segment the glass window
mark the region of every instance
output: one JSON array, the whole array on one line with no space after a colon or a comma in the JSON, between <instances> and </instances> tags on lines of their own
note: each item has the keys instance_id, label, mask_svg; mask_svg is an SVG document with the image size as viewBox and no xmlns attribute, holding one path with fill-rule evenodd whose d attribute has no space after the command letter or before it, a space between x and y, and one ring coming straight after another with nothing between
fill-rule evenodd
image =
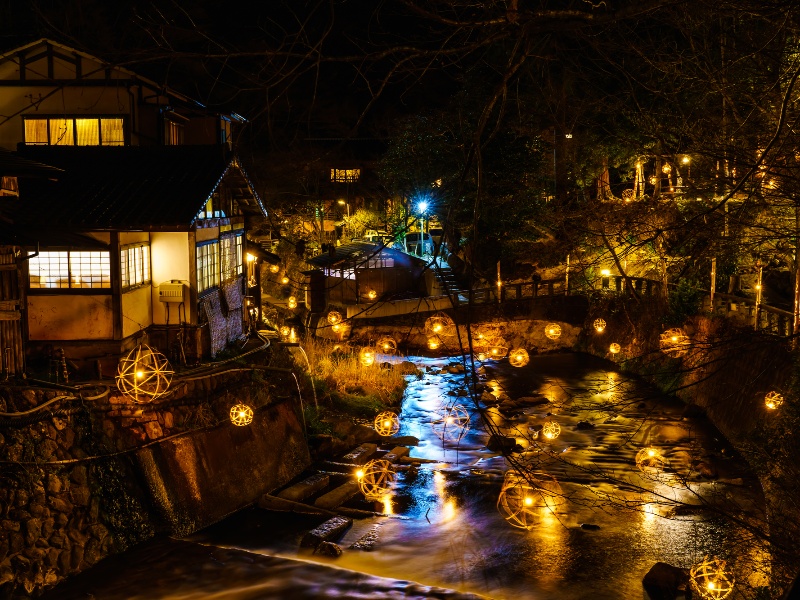
<instances>
[{"instance_id":1,"label":"glass window","mask_svg":"<svg viewBox=\"0 0 800 600\"><path fill-rule=\"evenodd\" d=\"M95 288L110 288L110 270L109 251L46 251L40 253L29 260L29 288L60 289Z\"/></svg>"},{"instance_id":2,"label":"glass window","mask_svg":"<svg viewBox=\"0 0 800 600\"><path fill-rule=\"evenodd\" d=\"M98 125L98 119L76 119L75 121L77 137L77 146L99 145L100 135Z\"/></svg>"},{"instance_id":3,"label":"glass window","mask_svg":"<svg viewBox=\"0 0 800 600\"><path fill-rule=\"evenodd\" d=\"M38 145L46 145L49 143L48 130L48 119L27 119L24 121L25 129L25 140L27 144Z\"/></svg>"},{"instance_id":4,"label":"glass window","mask_svg":"<svg viewBox=\"0 0 800 600\"><path fill-rule=\"evenodd\" d=\"M351 183L356 182L360 179L360 169L335 169L331 168L331 182Z\"/></svg>"},{"instance_id":5,"label":"glass window","mask_svg":"<svg viewBox=\"0 0 800 600\"><path fill-rule=\"evenodd\" d=\"M124 130L124 120L120 118L47 118L29 119L25 118L25 144L37 145L120 146L125 145Z\"/></svg>"},{"instance_id":6,"label":"glass window","mask_svg":"<svg viewBox=\"0 0 800 600\"><path fill-rule=\"evenodd\" d=\"M49 123L50 145L74 145L73 119L50 119Z\"/></svg>"},{"instance_id":7,"label":"glass window","mask_svg":"<svg viewBox=\"0 0 800 600\"><path fill-rule=\"evenodd\" d=\"M139 244L121 248L121 280L123 289L137 287L150 283L150 268L149 245L145 244Z\"/></svg>"},{"instance_id":8,"label":"glass window","mask_svg":"<svg viewBox=\"0 0 800 600\"><path fill-rule=\"evenodd\" d=\"M221 275L222 280L229 280L243 273L243 234L223 236L220 240Z\"/></svg>"},{"instance_id":9,"label":"glass window","mask_svg":"<svg viewBox=\"0 0 800 600\"><path fill-rule=\"evenodd\" d=\"M197 253L196 257L197 265L197 285L198 293L219 285L220 246L219 242L215 241L209 243L205 243L197 246Z\"/></svg>"},{"instance_id":10,"label":"glass window","mask_svg":"<svg viewBox=\"0 0 800 600\"><path fill-rule=\"evenodd\" d=\"M123 146L125 143L124 134L123 119L119 118L100 118L101 126L101 135L102 145L107 146Z\"/></svg>"},{"instance_id":11,"label":"glass window","mask_svg":"<svg viewBox=\"0 0 800 600\"><path fill-rule=\"evenodd\" d=\"M184 141L184 125L168 119L164 119L165 131L165 145L183 145Z\"/></svg>"}]
</instances>

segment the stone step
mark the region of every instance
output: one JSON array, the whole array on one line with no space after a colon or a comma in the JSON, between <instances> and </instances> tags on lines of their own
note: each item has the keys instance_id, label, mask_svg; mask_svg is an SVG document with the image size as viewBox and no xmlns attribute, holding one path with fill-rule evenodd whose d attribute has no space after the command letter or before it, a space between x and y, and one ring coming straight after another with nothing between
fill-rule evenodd
<instances>
[{"instance_id":1,"label":"stone step","mask_svg":"<svg viewBox=\"0 0 800 600\"><path fill-rule=\"evenodd\" d=\"M359 493L359 486L357 481L349 481L344 484L334 489L319 497L313 504L322 509L330 510L335 508L348 501Z\"/></svg>"},{"instance_id":2,"label":"stone step","mask_svg":"<svg viewBox=\"0 0 800 600\"><path fill-rule=\"evenodd\" d=\"M299 502L311 496L318 491L328 486L330 479L327 474L317 473L298 483L293 485L277 494L278 497L297 502Z\"/></svg>"},{"instance_id":3,"label":"stone step","mask_svg":"<svg viewBox=\"0 0 800 600\"><path fill-rule=\"evenodd\" d=\"M324 522L320 525L306 534L301 541L300 547L311 548L315 548L323 542L332 542L337 540L352 526L353 522L351 518L340 516L336 516Z\"/></svg>"},{"instance_id":4,"label":"stone step","mask_svg":"<svg viewBox=\"0 0 800 600\"><path fill-rule=\"evenodd\" d=\"M377 444L365 443L356 448L342 458L342 462L358 465L363 465L375 454L378 448Z\"/></svg>"},{"instance_id":5,"label":"stone step","mask_svg":"<svg viewBox=\"0 0 800 600\"><path fill-rule=\"evenodd\" d=\"M388 461L391 463L397 463L400 459L409 455L409 449L404 446L397 446L384 456L383 459Z\"/></svg>"}]
</instances>

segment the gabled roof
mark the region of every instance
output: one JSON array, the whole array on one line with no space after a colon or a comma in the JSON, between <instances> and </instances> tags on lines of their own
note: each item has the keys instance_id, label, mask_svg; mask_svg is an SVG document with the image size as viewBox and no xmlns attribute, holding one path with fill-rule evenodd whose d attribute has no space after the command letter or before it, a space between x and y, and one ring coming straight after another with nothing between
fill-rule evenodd
<instances>
[{"instance_id":1,"label":"gabled roof","mask_svg":"<svg viewBox=\"0 0 800 600\"><path fill-rule=\"evenodd\" d=\"M53 165L64 170L58 182L29 180L20 182L20 200L13 215L14 221L25 227L56 225L76 231L107 230L188 230L207 200L226 176L234 189L234 197L247 215L267 215L264 207L235 159L221 146L204 146L101 147L21 146L19 152L23 157Z\"/></svg>"},{"instance_id":2,"label":"gabled roof","mask_svg":"<svg viewBox=\"0 0 800 600\"><path fill-rule=\"evenodd\" d=\"M334 252L324 253L309 259L306 262L316 267L339 268L357 267L369 259L381 255L392 258L403 266L410 266L413 262L423 266L425 262L400 250L393 249L382 245L365 242L351 242L334 248Z\"/></svg>"}]
</instances>

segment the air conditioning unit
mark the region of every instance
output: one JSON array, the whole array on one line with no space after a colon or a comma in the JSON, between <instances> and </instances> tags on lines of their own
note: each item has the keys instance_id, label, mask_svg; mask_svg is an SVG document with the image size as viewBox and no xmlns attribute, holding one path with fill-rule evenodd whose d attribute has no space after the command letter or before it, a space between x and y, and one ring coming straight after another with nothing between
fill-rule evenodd
<instances>
[{"instance_id":1,"label":"air conditioning unit","mask_svg":"<svg viewBox=\"0 0 800 600\"><path fill-rule=\"evenodd\" d=\"M184 301L184 284L181 282L173 282L166 283L161 283L158 288L159 292L159 299L161 302L174 303L180 303Z\"/></svg>"}]
</instances>

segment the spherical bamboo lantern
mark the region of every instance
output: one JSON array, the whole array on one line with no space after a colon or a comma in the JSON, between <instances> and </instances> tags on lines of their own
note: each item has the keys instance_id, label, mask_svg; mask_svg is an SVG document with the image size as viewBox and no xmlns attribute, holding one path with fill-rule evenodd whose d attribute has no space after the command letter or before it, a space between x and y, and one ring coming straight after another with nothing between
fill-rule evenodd
<instances>
[{"instance_id":1,"label":"spherical bamboo lantern","mask_svg":"<svg viewBox=\"0 0 800 600\"><path fill-rule=\"evenodd\" d=\"M276 274L280 271L280 265L276 264L272 264L271 266L270 264L269 270L271 273Z\"/></svg>"},{"instance_id":2,"label":"spherical bamboo lantern","mask_svg":"<svg viewBox=\"0 0 800 600\"><path fill-rule=\"evenodd\" d=\"M428 336L433 335L440 337L451 337L456 335L456 327L455 323L451 317L444 313L437 313L426 319L425 325L425 332Z\"/></svg>"},{"instance_id":3,"label":"spherical bamboo lantern","mask_svg":"<svg viewBox=\"0 0 800 600\"><path fill-rule=\"evenodd\" d=\"M438 350L441 345L441 340L436 336L430 336L427 340L427 345L430 350Z\"/></svg>"},{"instance_id":4,"label":"spherical bamboo lantern","mask_svg":"<svg viewBox=\"0 0 800 600\"><path fill-rule=\"evenodd\" d=\"M661 451L653 447L646 447L641 449L636 453L635 461L638 468L644 473L649 475L661 473L666 465L667 462Z\"/></svg>"},{"instance_id":5,"label":"spherical bamboo lantern","mask_svg":"<svg viewBox=\"0 0 800 600\"><path fill-rule=\"evenodd\" d=\"M517 367L523 367L529 363L529 355L526 350L521 348L513 349L509 354L509 362L512 366Z\"/></svg>"},{"instance_id":6,"label":"spherical bamboo lantern","mask_svg":"<svg viewBox=\"0 0 800 600\"><path fill-rule=\"evenodd\" d=\"M505 476L498 499L497 506L498 510L510 525L519 528L530 530L539 523L542 517L556 509L563 501L563 492L556 479L551 476L544 474L521 473L515 470L509 470Z\"/></svg>"},{"instance_id":7,"label":"spherical bamboo lantern","mask_svg":"<svg viewBox=\"0 0 800 600\"><path fill-rule=\"evenodd\" d=\"M146 345L141 344L129 352L127 356L119 361L116 383L119 391L136 402L145 403L150 402L167 393L174 372L167 358L157 350Z\"/></svg>"},{"instance_id":8,"label":"spherical bamboo lantern","mask_svg":"<svg viewBox=\"0 0 800 600\"><path fill-rule=\"evenodd\" d=\"M330 326L333 332L339 334L342 330L342 325L341 323L337 323Z\"/></svg>"},{"instance_id":9,"label":"spherical bamboo lantern","mask_svg":"<svg viewBox=\"0 0 800 600\"><path fill-rule=\"evenodd\" d=\"M484 352L477 352L475 355L476 360L482 362L487 360L487 354Z\"/></svg>"},{"instance_id":10,"label":"spherical bamboo lantern","mask_svg":"<svg viewBox=\"0 0 800 600\"><path fill-rule=\"evenodd\" d=\"M327 314L327 320L330 325L336 325L341 323L342 319L342 315L338 311L332 310Z\"/></svg>"},{"instance_id":11,"label":"spherical bamboo lantern","mask_svg":"<svg viewBox=\"0 0 800 600\"><path fill-rule=\"evenodd\" d=\"M545 327L545 333L546 337L552 340L558 339L561 335L561 327L556 323L548 323Z\"/></svg>"},{"instance_id":12,"label":"spherical bamboo lantern","mask_svg":"<svg viewBox=\"0 0 800 600\"><path fill-rule=\"evenodd\" d=\"M281 284L286 285L288 285L290 281L288 277L289 276L284 275L281 279Z\"/></svg>"},{"instance_id":13,"label":"spherical bamboo lantern","mask_svg":"<svg viewBox=\"0 0 800 600\"><path fill-rule=\"evenodd\" d=\"M392 465L389 461L380 459L375 459L370 461L360 470L362 474L358 479L359 487L367 500L380 500L384 495L388 493L394 480L395 472Z\"/></svg>"},{"instance_id":14,"label":"spherical bamboo lantern","mask_svg":"<svg viewBox=\"0 0 800 600\"><path fill-rule=\"evenodd\" d=\"M599 318L594 320L593 325L597 333L603 333L607 325L605 320L601 318Z\"/></svg>"},{"instance_id":15,"label":"spherical bamboo lantern","mask_svg":"<svg viewBox=\"0 0 800 600\"><path fill-rule=\"evenodd\" d=\"M385 336L378 339L376 343L376 348L378 352L387 355L395 355L397 352L397 344L394 339L390 336Z\"/></svg>"},{"instance_id":16,"label":"spherical bamboo lantern","mask_svg":"<svg viewBox=\"0 0 800 600\"><path fill-rule=\"evenodd\" d=\"M287 307L290 309L295 309L297 306L297 300L294 296L290 296L287 300Z\"/></svg>"},{"instance_id":17,"label":"spherical bamboo lantern","mask_svg":"<svg viewBox=\"0 0 800 600\"><path fill-rule=\"evenodd\" d=\"M250 424L253 419L253 411L251 407L243 403L239 403L230 408L230 419L233 424L237 426L245 426Z\"/></svg>"},{"instance_id":18,"label":"spherical bamboo lantern","mask_svg":"<svg viewBox=\"0 0 800 600\"><path fill-rule=\"evenodd\" d=\"M783 404L784 398L778 391L772 391L765 395L765 406L771 410L775 410Z\"/></svg>"},{"instance_id":19,"label":"spherical bamboo lantern","mask_svg":"<svg viewBox=\"0 0 800 600\"><path fill-rule=\"evenodd\" d=\"M542 434L546 439L550 440L554 440L560 435L561 429L560 425L556 421L552 420L549 420L544 422L542 429Z\"/></svg>"},{"instance_id":20,"label":"spherical bamboo lantern","mask_svg":"<svg viewBox=\"0 0 800 600\"><path fill-rule=\"evenodd\" d=\"M621 346L617 343L612 343L609 348L609 352L614 355L619 353L621 350Z\"/></svg>"},{"instance_id":21,"label":"spherical bamboo lantern","mask_svg":"<svg viewBox=\"0 0 800 600\"><path fill-rule=\"evenodd\" d=\"M395 434L399 431L400 425L399 416L395 413L391 411L383 411L376 416L374 422L374 429L379 435L387 437Z\"/></svg>"},{"instance_id":22,"label":"spherical bamboo lantern","mask_svg":"<svg viewBox=\"0 0 800 600\"><path fill-rule=\"evenodd\" d=\"M369 289L366 294L367 298L370 300L375 300L377 297L377 291L373 289Z\"/></svg>"},{"instance_id":23,"label":"spherical bamboo lantern","mask_svg":"<svg viewBox=\"0 0 800 600\"><path fill-rule=\"evenodd\" d=\"M362 348L359 353L359 359L362 365L368 367L374 365L375 361L375 353L373 349L369 348Z\"/></svg>"},{"instance_id":24,"label":"spherical bamboo lantern","mask_svg":"<svg viewBox=\"0 0 800 600\"><path fill-rule=\"evenodd\" d=\"M725 561L716 557L706 556L703 561L691 567L690 572L690 580L691 586L703 600L722 600L731 594L735 583L733 575L728 572Z\"/></svg>"},{"instance_id":25,"label":"spherical bamboo lantern","mask_svg":"<svg viewBox=\"0 0 800 600\"><path fill-rule=\"evenodd\" d=\"M690 338L686 334L682 328L674 328L665 331L660 335L659 344L661 351L672 357L679 357L684 355L688 352L691 342Z\"/></svg>"},{"instance_id":26,"label":"spherical bamboo lantern","mask_svg":"<svg viewBox=\"0 0 800 600\"><path fill-rule=\"evenodd\" d=\"M436 436L440 438L443 442L456 443L462 439L469 429L470 417L468 412L463 405L457 404L450 407L446 408L439 414L435 415L432 421L432 427Z\"/></svg>"},{"instance_id":27,"label":"spherical bamboo lantern","mask_svg":"<svg viewBox=\"0 0 800 600\"><path fill-rule=\"evenodd\" d=\"M287 338L290 334L290 328L285 325L280 328L280 334L283 338Z\"/></svg>"}]
</instances>

